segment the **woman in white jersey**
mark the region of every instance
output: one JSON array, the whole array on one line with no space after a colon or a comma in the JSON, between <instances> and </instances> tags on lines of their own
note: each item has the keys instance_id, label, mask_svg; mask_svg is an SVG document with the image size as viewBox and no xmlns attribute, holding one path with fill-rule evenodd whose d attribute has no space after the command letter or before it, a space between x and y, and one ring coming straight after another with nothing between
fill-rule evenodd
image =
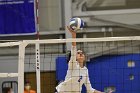
<instances>
[{"instance_id":1,"label":"woman in white jersey","mask_svg":"<svg viewBox=\"0 0 140 93\"><path fill-rule=\"evenodd\" d=\"M72 42L71 53L71 57L68 64L68 68L67 73L65 79L66 80L62 82L56 87L57 93L81 93L83 83L86 87L87 93L103 93L101 92L96 90L92 88L92 87L89 80L88 69L84 66L85 62L84 64L85 60L85 56L84 53L80 50L77 51L76 44L76 42ZM76 38L76 32L75 32L68 27L67 27L71 34L72 34L72 38Z\"/></svg>"}]
</instances>

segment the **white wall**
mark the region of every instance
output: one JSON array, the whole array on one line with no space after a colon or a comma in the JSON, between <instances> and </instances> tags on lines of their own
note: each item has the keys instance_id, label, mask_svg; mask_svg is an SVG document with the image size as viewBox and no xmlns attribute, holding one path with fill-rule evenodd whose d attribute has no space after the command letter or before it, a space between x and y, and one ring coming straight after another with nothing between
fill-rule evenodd
<instances>
[{"instance_id":1,"label":"white wall","mask_svg":"<svg viewBox=\"0 0 140 93\"><path fill-rule=\"evenodd\" d=\"M5 57L0 57L0 72L3 73L17 73L18 71L18 60L17 56L9 56ZM58 56L58 55L53 54L48 55L44 54L46 55L41 55L41 63L40 61L41 70L45 71L49 71L52 70L52 71L56 70L55 66L55 62L57 61L55 61ZM24 69L25 67L25 72L34 72L35 70L35 55L30 55L26 56L25 62L25 66ZM60 53L59 55L60 56Z\"/></svg>"},{"instance_id":2,"label":"white wall","mask_svg":"<svg viewBox=\"0 0 140 93\"><path fill-rule=\"evenodd\" d=\"M60 6L61 8L60 4L60 0L39 0L39 17L40 31L46 31L55 30L59 30L61 18L61 10Z\"/></svg>"}]
</instances>

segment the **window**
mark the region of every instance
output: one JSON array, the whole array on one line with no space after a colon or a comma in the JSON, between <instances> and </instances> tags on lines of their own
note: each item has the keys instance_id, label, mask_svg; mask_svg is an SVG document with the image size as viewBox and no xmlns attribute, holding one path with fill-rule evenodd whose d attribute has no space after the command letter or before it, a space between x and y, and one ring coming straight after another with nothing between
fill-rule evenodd
<instances>
[{"instance_id":1,"label":"window","mask_svg":"<svg viewBox=\"0 0 140 93\"><path fill-rule=\"evenodd\" d=\"M127 64L129 68L135 67L135 62L131 60L129 60Z\"/></svg>"}]
</instances>

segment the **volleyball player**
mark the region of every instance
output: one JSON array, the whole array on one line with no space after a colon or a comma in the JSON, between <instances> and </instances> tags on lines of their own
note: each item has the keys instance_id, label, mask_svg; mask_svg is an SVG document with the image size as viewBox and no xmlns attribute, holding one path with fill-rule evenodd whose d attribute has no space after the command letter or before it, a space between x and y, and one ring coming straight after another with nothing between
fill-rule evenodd
<instances>
[{"instance_id":1,"label":"volleyball player","mask_svg":"<svg viewBox=\"0 0 140 93\"><path fill-rule=\"evenodd\" d=\"M77 52L76 43L77 42L72 42L71 53L71 55L70 59L68 63L68 68L67 73L65 79L66 80L62 82L56 87L57 93L81 93L83 83L86 87L87 93L104 93L102 92L101 92L93 88L92 88L91 84L89 80L88 70L85 66L84 63L85 65L85 55L82 50L78 50ZM75 32L71 29L68 27L67 28L70 32L72 36L72 38L76 38L76 32Z\"/></svg>"}]
</instances>

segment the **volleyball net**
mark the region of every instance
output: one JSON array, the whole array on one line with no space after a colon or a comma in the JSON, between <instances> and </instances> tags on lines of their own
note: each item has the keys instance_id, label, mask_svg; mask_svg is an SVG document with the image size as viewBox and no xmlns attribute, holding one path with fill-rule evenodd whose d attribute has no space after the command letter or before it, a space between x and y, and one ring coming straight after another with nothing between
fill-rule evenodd
<instances>
[{"instance_id":1,"label":"volleyball net","mask_svg":"<svg viewBox=\"0 0 140 93\"><path fill-rule=\"evenodd\" d=\"M16 93L22 93L24 90L24 82L29 81L31 82L31 86L33 90L37 91L37 93L54 93L55 89L59 82L65 79L65 77L67 69L67 51L70 49L67 49L66 45L74 41L77 42L77 49L80 49L84 51L86 55L86 61L87 61L86 65L88 69L89 73L89 76L92 87L98 90L103 91L109 91L107 90L112 89L117 93L138 93L139 91L139 83L138 83L140 80L139 76L140 68L139 69L140 63L140 36L132 36L130 37L114 37L92 38L88 38L66 39L60 39L38 40L26 40L18 42L5 42L0 43L0 47L1 55L0 59L1 68L0 79L1 83L5 78L11 79L9 78L15 78L14 80L18 82L18 87ZM83 85L82 93L86 93L86 89Z\"/></svg>"}]
</instances>

